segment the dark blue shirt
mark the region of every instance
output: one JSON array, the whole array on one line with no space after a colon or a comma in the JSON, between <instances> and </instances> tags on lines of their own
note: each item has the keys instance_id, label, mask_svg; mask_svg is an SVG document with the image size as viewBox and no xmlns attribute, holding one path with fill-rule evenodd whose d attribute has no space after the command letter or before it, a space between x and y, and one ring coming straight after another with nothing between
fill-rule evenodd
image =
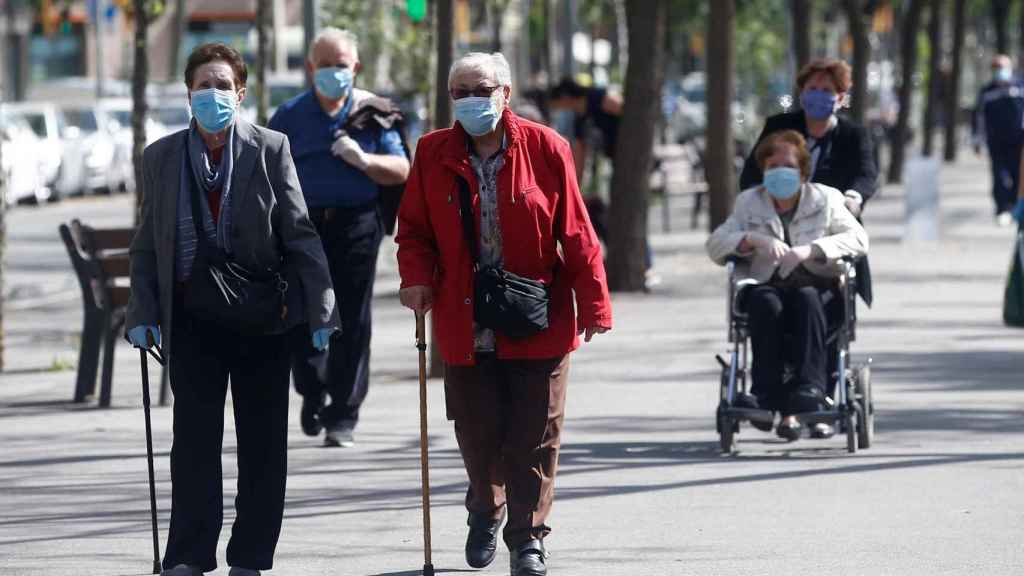
<instances>
[{"instance_id":1,"label":"dark blue shirt","mask_svg":"<svg viewBox=\"0 0 1024 576\"><path fill-rule=\"evenodd\" d=\"M335 135L344 125L352 108L353 100L351 95L342 110L334 117L328 116L321 107L312 90L299 95L279 107L267 126L287 135L301 186L307 205L311 208L340 207L347 208L364 206L376 202L378 195L378 185L363 172L331 153L331 147L336 139ZM395 129L355 131L348 134L356 140L364 152L373 154L405 156L400 136Z\"/></svg>"}]
</instances>

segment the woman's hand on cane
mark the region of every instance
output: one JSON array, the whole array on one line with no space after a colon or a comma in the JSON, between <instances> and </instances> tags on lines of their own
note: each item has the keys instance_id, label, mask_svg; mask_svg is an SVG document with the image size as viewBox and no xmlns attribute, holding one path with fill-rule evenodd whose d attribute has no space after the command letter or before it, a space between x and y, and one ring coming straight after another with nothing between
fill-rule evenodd
<instances>
[{"instance_id":1,"label":"woman's hand on cane","mask_svg":"<svg viewBox=\"0 0 1024 576\"><path fill-rule=\"evenodd\" d=\"M401 304L406 307L411 309L419 314L424 314L431 309L433 303L432 288L429 286L412 286L401 289L399 295Z\"/></svg>"}]
</instances>

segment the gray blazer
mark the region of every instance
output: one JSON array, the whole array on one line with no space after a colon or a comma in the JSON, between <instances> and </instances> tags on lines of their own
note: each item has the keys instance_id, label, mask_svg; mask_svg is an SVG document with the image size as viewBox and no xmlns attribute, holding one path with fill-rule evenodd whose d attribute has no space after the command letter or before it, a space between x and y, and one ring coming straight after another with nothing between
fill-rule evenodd
<instances>
[{"instance_id":1,"label":"gray blazer","mask_svg":"<svg viewBox=\"0 0 1024 576\"><path fill-rule=\"evenodd\" d=\"M238 118L234 132L234 166L231 185L232 193L233 243L235 258L247 269L265 269L280 261L280 246L284 251L284 258L300 278L304 313L297 317L308 322L312 331L327 327L339 327L338 313L326 257L320 240L310 220L286 137L281 133L255 126ZM158 140L145 149L143 160L143 193L142 220L130 248L131 270L131 294L127 311L126 326L157 325L161 330L165 353L170 354L176 237L177 209L187 134L184 130Z\"/></svg>"}]
</instances>

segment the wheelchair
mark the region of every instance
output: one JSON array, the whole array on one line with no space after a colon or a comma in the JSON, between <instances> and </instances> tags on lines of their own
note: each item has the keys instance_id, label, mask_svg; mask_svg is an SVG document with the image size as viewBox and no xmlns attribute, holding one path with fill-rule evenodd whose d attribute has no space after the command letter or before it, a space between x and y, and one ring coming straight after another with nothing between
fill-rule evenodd
<instances>
[{"instance_id":1,"label":"wheelchair","mask_svg":"<svg viewBox=\"0 0 1024 576\"><path fill-rule=\"evenodd\" d=\"M835 353L834 364L829 379L830 393L826 393L825 408L817 411L795 414L807 427L817 423L826 423L845 433L848 453L871 447L874 436L874 409L871 386L871 358L857 364L852 361L849 347L856 337L856 272L853 258L840 260L841 272L837 280L837 291L842 301L843 315L841 323L828 326L826 350ZM717 354L716 358L721 367L720 398L716 414L716 425L722 454L736 453L736 438L742 423L756 423L766 426L774 425L774 412L767 409L754 409L734 405L737 394L749 392L751 381L749 350L749 316L743 309L742 302L745 291L759 282L751 279L737 280L737 260L730 260L726 265L728 273L728 296L727 301L728 339L731 349L728 360ZM791 377L788 365L783 379Z\"/></svg>"}]
</instances>

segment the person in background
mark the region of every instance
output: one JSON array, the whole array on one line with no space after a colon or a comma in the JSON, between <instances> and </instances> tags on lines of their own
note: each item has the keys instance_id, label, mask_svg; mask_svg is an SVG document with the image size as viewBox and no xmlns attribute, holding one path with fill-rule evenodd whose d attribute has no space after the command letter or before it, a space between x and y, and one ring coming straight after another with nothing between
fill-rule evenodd
<instances>
[{"instance_id":1,"label":"person in background","mask_svg":"<svg viewBox=\"0 0 1024 576\"><path fill-rule=\"evenodd\" d=\"M270 128L284 133L290 141L299 178L311 218L323 242L340 305L342 330L337 342L326 353L315 350L302 340L294 341L293 372L296 388L302 397L301 428L308 436L316 436L325 429L325 446L354 446L354 431L369 387L372 297L379 248L383 235L380 211L381 187L404 184L410 167L400 132L388 121L380 122L392 115L390 103L354 86L360 67L357 40L353 33L335 28L324 28L310 44L306 66L315 86L282 105L268 124ZM325 395L330 397L330 404L324 407Z\"/></svg>"},{"instance_id":2,"label":"person in background","mask_svg":"<svg viewBox=\"0 0 1024 576\"><path fill-rule=\"evenodd\" d=\"M610 160L614 159L617 142L618 127L623 111L623 101L621 96L601 87L586 87L567 77L549 90L548 97L548 112L551 119L551 125L572 144L574 160L576 165L577 181L582 182L585 162L588 152L588 133L593 127L600 135L600 151Z\"/></svg>"},{"instance_id":3,"label":"person in background","mask_svg":"<svg viewBox=\"0 0 1024 576\"><path fill-rule=\"evenodd\" d=\"M993 57L991 62L992 80L982 88L978 96L973 116L972 135L975 153L980 154L983 142L988 150L991 165L992 183L992 193L998 226L1008 226L1012 221L1011 214L1014 208L1016 192L1019 186L1021 157L1024 150L1024 82L1014 77L1012 62L1008 56L1000 54Z\"/></svg>"},{"instance_id":4,"label":"person in background","mask_svg":"<svg viewBox=\"0 0 1024 576\"><path fill-rule=\"evenodd\" d=\"M800 109L769 117L756 143L744 164L740 177L740 189L745 190L760 184L763 179L763 173L755 156L758 146L767 136L782 130L793 130L804 136L810 155L810 170L808 180L835 188L843 192L848 210L859 219L866 204L876 194L878 170L873 151L872 139L865 129L853 121L837 113L847 102L852 84L850 66L838 59L819 59L807 63L797 76ZM869 307L872 303L873 296L870 267L866 257L857 261L858 293Z\"/></svg>"},{"instance_id":5,"label":"person in background","mask_svg":"<svg viewBox=\"0 0 1024 576\"><path fill-rule=\"evenodd\" d=\"M777 410L783 416L776 429L778 436L794 442L803 432L797 414L824 409L829 377L826 343L828 320L841 321L842 301L834 288L840 258L864 256L868 249L868 235L847 207L849 199L833 187L808 182L813 162L802 135L791 129L769 134L753 152L764 182L745 190L737 197L734 212L705 242L709 257L721 266L732 256L746 261L741 273L758 282L743 295L744 307L749 316L753 357L751 394L739 394L735 403L744 408ZM824 438L835 434L830 425L818 422L811 430L812 437ZM792 378L784 377L784 362L792 363Z\"/></svg>"},{"instance_id":6,"label":"person in background","mask_svg":"<svg viewBox=\"0 0 1024 576\"><path fill-rule=\"evenodd\" d=\"M260 570L270 570L282 523L286 481L289 368L286 331L291 330L311 347L323 351L338 324L334 293L323 248L308 215L286 138L278 133L252 125L237 116L246 92L247 69L239 53L223 43L199 45L189 56L184 74L193 120L188 128L154 142L144 152L142 220L130 248L131 292L126 315L127 337L136 348L148 348L164 340L173 394L173 441L170 458L172 495L170 527L163 562L163 576L200 576L217 568L216 553L223 516L222 448L226 391L230 383L237 441L238 476L235 520L226 552L231 576L258 576ZM278 328L252 332L195 312L193 284L204 280L215 254L247 270L274 270L288 272L282 318L269 317Z\"/></svg>"},{"instance_id":7,"label":"person in background","mask_svg":"<svg viewBox=\"0 0 1024 576\"><path fill-rule=\"evenodd\" d=\"M456 122L453 127L432 132L419 141L409 183L399 211L398 252L402 304L422 315L432 308L439 348L444 358L447 417L454 421L455 433L469 479L465 503L469 512L466 560L476 569L489 565L495 558L498 532L507 517L503 538L511 554L512 576L542 576L547 573L543 540L551 530L547 523L553 500L571 352L579 346L580 334L587 340L612 328L612 315L600 245L582 202L569 144L552 129L519 118L510 110L511 70L502 54L469 53L456 61L449 71L449 87ZM549 287L548 328L522 339L509 338L498 329L485 329L474 322L474 261L466 234L477 234L479 264L539 281ZM463 228L460 189L464 189L476 226Z\"/></svg>"}]
</instances>

